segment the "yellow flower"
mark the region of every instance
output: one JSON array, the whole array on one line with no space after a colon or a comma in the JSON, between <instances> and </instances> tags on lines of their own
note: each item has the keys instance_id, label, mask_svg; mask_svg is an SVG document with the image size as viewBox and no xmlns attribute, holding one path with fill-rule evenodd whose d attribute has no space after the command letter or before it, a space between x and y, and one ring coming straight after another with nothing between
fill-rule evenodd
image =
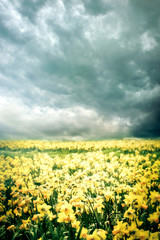
<instances>
[{"instance_id":1,"label":"yellow flower","mask_svg":"<svg viewBox=\"0 0 160 240\"><path fill-rule=\"evenodd\" d=\"M142 229L141 230L137 230L135 235L136 235L137 238L141 240L145 240L149 238L149 231L146 231Z\"/></svg>"},{"instance_id":2,"label":"yellow flower","mask_svg":"<svg viewBox=\"0 0 160 240\"><path fill-rule=\"evenodd\" d=\"M131 219L135 218L136 214L135 216L135 211L136 210L132 209L132 207L129 207L127 211L124 213L124 217L127 218Z\"/></svg>"},{"instance_id":3,"label":"yellow flower","mask_svg":"<svg viewBox=\"0 0 160 240\"><path fill-rule=\"evenodd\" d=\"M112 230L113 235L117 235L117 234L121 237L126 234L128 234L127 225L127 223L123 223L123 221L118 221L118 224L115 226L114 227L113 232Z\"/></svg>"},{"instance_id":4,"label":"yellow flower","mask_svg":"<svg viewBox=\"0 0 160 240\"><path fill-rule=\"evenodd\" d=\"M82 238L86 238L88 240L105 240L106 238L107 231L106 231L102 229L95 229L93 233L91 234L87 234L87 236L85 235L86 236Z\"/></svg>"},{"instance_id":5,"label":"yellow flower","mask_svg":"<svg viewBox=\"0 0 160 240\"><path fill-rule=\"evenodd\" d=\"M80 228L80 221L74 220L72 223L72 227L78 229Z\"/></svg>"},{"instance_id":6,"label":"yellow flower","mask_svg":"<svg viewBox=\"0 0 160 240\"><path fill-rule=\"evenodd\" d=\"M67 215L71 213L73 213L72 205L67 202L64 202L66 203L62 205L60 211L65 213Z\"/></svg>"},{"instance_id":7,"label":"yellow flower","mask_svg":"<svg viewBox=\"0 0 160 240\"><path fill-rule=\"evenodd\" d=\"M85 239L90 240L101 240L101 239L98 235L94 234L90 234L86 236L88 237Z\"/></svg>"},{"instance_id":8,"label":"yellow flower","mask_svg":"<svg viewBox=\"0 0 160 240\"><path fill-rule=\"evenodd\" d=\"M151 201L151 203L153 203L157 201L159 201L160 203L160 195L158 191L157 193L155 190L150 192L151 193L149 197L150 197Z\"/></svg>"},{"instance_id":9,"label":"yellow flower","mask_svg":"<svg viewBox=\"0 0 160 240\"><path fill-rule=\"evenodd\" d=\"M12 230L13 232L16 228L15 225L11 225L6 229L8 230Z\"/></svg>"},{"instance_id":10,"label":"yellow flower","mask_svg":"<svg viewBox=\"0 0 160 240\"><path fill-rule=\"evenodd\" d=\"M57 221L60 222L64 222L69 223L69 222L73 223L75 220L75 215L73 214L66 215L64 212L60 212L59 214L58 212L58 217Z\"/></svg>"},{"instance_id":11,"label":"yellow flower","mask_svg":"<svg viewBox=\"0 0 160 240\"><path fill-rule=\"evenodd\" d=\"M155 212L151 214L150 213L149 218L146 219L152 223L153 222L158 223L159 221L159 213Z\"/></svg>"},{"instance_id":12,"label":"yellow flower","mask_svg":"<svg viewBox=\"0 0 160 240\"><path fill-rule=\"evenodd\" d=\"M141 207L146 210L148 207L146 204L142 204Z\"/></svg>"},{"instance_id":13,"label":"yellow flower","mask_svg":"<svg viewBox=\"0 0 160 240\"><path fill-rule=\"evenodd\" d=\"M88 230L87 229L83 227L81 231L80 238L87 238L87 234Z\"/></svg>"},{"instance_id":14,"label":"yellow flower","mask_svg":"<svg viewBox=\"0 0 160 240\"><path fill-rule=\"evenodd\" d=\"M134 233L138 230L136 222L131 222L131 223L130 227L129 225L127 229L129 230L130 234L136 234Z\"/></svg>"},{"instance_id":15,"label":"yellow flower","mask_svg":"<svg viewBox=\"0 0 160 240\"><path fill-rule=\"evenodd\" d=\"M35 221L37 224L40 218L41 220L41 215L39 214L34 214L32 218L32 221Z\"/></svg>"},{"instance_id":16,"label":"yellow flower","mask_svg":"<svg viewBox=\"0 0 160 240\"><path fill-rule=\"evenodd\" d=\"M53 214L50 210L50 212L48 214L49 219L52 220L56 218L58 216L54 215Z\"/></svg>"},{"instance_id":17,"label":"yellow flower","mask_svg":"<svg viewBox=\"0 0 160 240\"><path fill-rule=\"evenodd\" d=\"M126 205L131 205L133 201L137 198L136 195L131 192L129 194L125 195L125 197L124 201Z\"/></svg>"},{"instance_id":18,"label":"yellow flower","mask_svg":"<svg viewBox=\"0 0 160 240\"><path fill-rule=\"evenodd\" d=\"M6 215L4 215L0 217L0 222L6 222L7 220L7 219Z\"/></svg>"},{"instance_id":19,"label":"yellow flower","mask_svg":"<svg viewBox=\"0 0 160 240\"><path fill-rule=\"evenodd\" d=\"M43 216L47 214L48 213L50 208L51 208L51 206L46 204L46 203L39 205L38 203L37 205L37 209L39 213Z\"/></svg>"},{"instance_id":20,"label":"yellow flower","mask_svg":"<svg viewBox=\"0 0 160 240\"><path fill-rule=\"evenodd\" d=\"M26 213L28 212L28 207L27 206L23 208L23 212Z\"/></svg>"},{"instance_id":21,"label":"yellow flower","mask_svg":"<svg viewBox=\"0 0 160 240\"><path fill-rule=\"evenodd\" d=\"M97 229L93 232L93 236L95 236L99 237L100 240L102 240L106 239L106 237L107 231L106 231L102 229Z\"/></svg>"},{"instance_id":22,"label":"yellow flower","mask_svg":"<svg viewBox=\"0 0 160 240\"><path fill-rule=\"evenodd\" d=\"M143 221L139 221L137 217L136 220L138 227L142 225L143 223Z\"/></svg>"},{"instance_id":23,"label":"yellow flower","mask_svg":"<svg viewBox=\"0 0 160 240\"><path fill-rule=\"evenodd\" d=\"M20 229L24 229L28 230L29 229L29 225L31 221L29 218L26 220L22 220L22 225L18 228Z\"/></svg>"},{"instance_id":24,"label":"yellow flower","mask_svg":"<svg viewBox=\"0 0 160 240\"><path fill-rule=\"evenodd\" d=\"M12 217L13 219L14 215L12 211L12 209L11 209L6 212L6 216Z\"/></svg>"},{"instance_id":25,"label":"yellow flower","mask_svg":"<svg viewBox=\"0 0 160 240\"><path fill-rule=\"evenodd\" d=\"M24 199L22 202L18 204L18 207L24 207L22 206L26 205L26 201Z\"/></svg>"},{"instance_id":26,"label":"yellow flower","mask_svg":"<svg viewBox=\"0 0 160 240\"><path fill-rule=\"evenodd\" d=\"M104 196L106 200L106 201L110 201L108 200L113 199L114 193L113 192L108 190L109 191L104 192Z\"/></svg>"},{"instance_id":27,"label":"yellow flower","mask_svg":"<svg viewBox=\"0 0 160 240\"><path fill-rule=\"evenodd\" d=\"M137 195L135 198L135 200L133 202L134 207L138 209L143 208L141 207L146 205L144 205L145 203L143 199L143 195Z\"/></svg>"},{"instance_id":28,"label":"yellow flower","mask_svg":"<svg viewBox=\"0 0 160 240\"><path fill-rule=\"evenodd\" d=\"M150 233L150 235L149 240L155 240L160 239L160 232L156 232L154 233Z\"/></svg>"},{"instance_id":29,"label":"yellow flower","mask_svg":"<svg viewBox=\"0 0 160 240\"><path fill-rule=\"evenodd\" d=\"M13 209L15 210L13 211L15 215L20 217L21 215L22 217L22 209L20 208L15 208L17 209Z\"/></svg>"}]
</instances>

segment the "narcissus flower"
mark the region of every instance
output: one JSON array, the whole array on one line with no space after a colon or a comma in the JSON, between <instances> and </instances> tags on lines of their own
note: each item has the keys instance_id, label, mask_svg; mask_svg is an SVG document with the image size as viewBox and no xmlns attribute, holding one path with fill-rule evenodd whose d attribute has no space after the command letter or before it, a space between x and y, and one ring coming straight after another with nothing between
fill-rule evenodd
<instances>
[{"instance_id":1,"label":"narcissus flower","mask_svg":"<svg viewBox=\"0 0 160 240\"><path fill-rule=\"evenodd\" d=\"M65 213L67 215L71 213L73 213L72 205L67 202L64 202L66 203L62 205L60 209L60 211Z\"/></svg>"},{"instance_id":2,"label":"narcissus flower","mask_svg":"<svg viewBox=\"0 0 160 240\"><path fill-rule=\"evenodd\" d=\"M8 230L12 230L13 232L16 228L15 225L11 225L6 229Z\"/></svg>"},{"instance_id":3,"label":"narcissus flower","mask_svg":"<svg viewBox=\"0 0 160 240\"><path fill-rule=\"evenodd\" d=\"M41 205L37 204L37 208L38 212L43 216L48 214L47 213L49 212L49 209L51 209L51 206L46 204L47 203L45 203Z\"/></svg>"},{"instance_id":4,"label":"narcissus flower","mask_svg":"<svg viewBox=\"0 0 160 240\"><path fill-rule=\"evenodd\" d=\"M76 221L72 222L72 227L78 229L80 228L80 221L74 220Z\"/></svg>"},{"instance_id":5,"label":"narcissus flower","mask_svg":"<svg viewBox=\"0 0 160 240\"><path fill-rule=\"evenodd\" d=\"M135 235L136 235L137 238L141 240L145 240L149 238L149 231L146 231L142 229L141 230L137 230Z\"/></svg>"},{"instance_id":6,"label":"narcissus flower","mask_svg":"<svg viewBox=\"0 0 160 240\"><path fill-rule=\"evenodd\" d=\"M93 232L93 236L94 234L97 235L99 237L100 237L101 240L107 239L106 238L107 231L106 231L102 229L97 229Z\"/></svg>"},{"instance_id":7,"label":"narcissus flower","mask_svg":"<svg viewBox=\"0 0 160 240\"><path fill-rule=\"evenodd\" d=\"M29 228L30 223L31 221L29 217L27 220L22 220L22 225L18 228L20 229L24 229L28 230Z\"/></svg>"},{"instance_id":8,"label":"narcissus flower","mask_svg":"<svg viewBox=\"0 0 160 240\"><path fill-rule=\"evenodd\" d=\"M112 230L113 235L117 235L118 233L119 237L125 236L123 235L128 234L127 225L127 223L125 223L122 221L118 221L117 225L115 226L114 227L113 232Z\"/></svg>"},{"instance_id":9,"label":"narcissus flower","mask_svg":"<svg viewBox=\"0 0 160 240\"><path fill-rule=\"evenodd\" d=\"M151 200L151 203L153 203L157 201L159 201L160 203L160 196L159 192L156 192L155 190L150 192L150 196L149 196Z\"/></svg>"},{"instance_id":10,"label":"narcissus flower","mask_svg":"<svg viewBox=\"0 0 160 240\"><path fill-rule=\"evenodd\" d=\"M136 210L132 209L132 207L129 207L127 211L124 213L124 217L127 218L131 219L135 218L136 214L135 216L135 211Z\"/></svg>"},{"instance_id":11,"label":"narcissus flower","mask_svg":"<svg viewBox=\"0 0 160 240\"><path fill-rule=\"evenodd\" d=\"M150 235L149 240L155 240L160 239L160 232L156 232L154 233L150 233Z\"/></svg>"},{"instance_id":12,"label":"narcissus flower","mask_svg":"<svg viewBox=\"0 0 160 240\"><path fill-rule=\"evenodd\" d=\"M87 234L88 230L87 229L83 227L81 231L80 238L87 238Z\"/></svg>"},{"instance_id":13,"label":"narcissus flower","mask_svg":"<svg viewBox=\"0 0 160 240\"><path fill-rule=\"evenodd\" d=\"M159 218L160 214L158 212L154 212L154 213L149 215L149 218L146 219L152 223L153 222L158 223L159 222Z\"/></svg>"}]
</instances>

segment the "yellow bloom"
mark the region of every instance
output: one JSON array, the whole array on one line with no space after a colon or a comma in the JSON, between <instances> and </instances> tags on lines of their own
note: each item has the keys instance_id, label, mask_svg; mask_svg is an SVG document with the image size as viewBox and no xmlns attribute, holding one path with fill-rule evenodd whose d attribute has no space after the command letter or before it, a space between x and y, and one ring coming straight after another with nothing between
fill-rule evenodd
<instances>
[{"instance_id":1,"label":"yellow bloom","mask_svg":"<svg viewBox=\"0 0 160 240\"><path fill-rule=\"evenodd\" d=\"M37 205L37 209L39 213L43 216L47 214L48 213L50 208L51 208L51 206L46 204L46 203L39 205L38 203Z\"/></svg>"},{"instance_id":2,"label":"yellow bloom","mask_svg":"<svg viewBox=\"0 0 160 240\"><path fill-rule=\"evenodd\" d=\"M135 211L136 210L132 209L132 207L129 207L127 211L124 213L124 217L127 218L131 219L135 218L136 214L135 216Z\"/></svg>"},{"instance_id":3,"label":"yellow bloom","mask_svg":"<svg viewBox=\"0 0 160 240\"><path fill-rule=\"evenodd\" d=\"M53 214L50 210L50 212L48 214L49 219L52 220L56 218L58 216L54 215Z\"/></svg>"},{"instance_id":4,"label":"yellow bloom","mask_svg":"<svg viewBox=\"0 0 160 240\"><path fill-rule=\"evenodd\" d=\"M41 215L39 214L34 214L32 218L32 221L35 221L37 224L40 218L41 220Z\"/></svg>"},{"instance_id":5,"label":"yellow bloom","mask_svg":"<svg viewBox=\"0 0 160 240\"><path fill-rule=\"evenodd\" d=\"M93 232L93 236L95 236L99 237L100 240L102 240L106 239L106 237L107 231L106 231L102 229L97 229Z\"/></svg>"},{"instance_id":6,"label":"yellow bloom","mask_svg":"<svg viewBox=\"0 0 160 240\"><path fill-rule=\"evenodd\" d=\"M148 216L150 217L146 219L152 223L153 222L158 223L159 221L159 214L156 212L153 213Z\"/></svg>"},{"instance_id":7,"label":"yellow bloom","mask_svg":"<svg viewBox=\"0 0 160 240\"><path fill-rule=\"evenodd\" d=\"M89 240L101 240L101 239L98 235L94 234L91 234L87 235L86 239Z\"/></svg>"},{"instance_id":8,"label":"yellow bloom","mask_svg":"<svg viewBox=\"0 0 160 240\"><path fill-rule=\"evenodd\" d=\"M129 230L130 234L136 234L134 233L138 230L136 222L131 222L131 223L130 227L129 225L127 229Z\"/></svg>"},{"instance_id":9,"label":"yellow bloom","mask_svg":"<svg viewBox=\"0 0 160 240\"><path fill-rule=\"evenodd\" d=\"M8 230L12 230L13 232L16 228L15 225L11 225L6 229Z\"/></svg>"},{"instance_id":10,"label":"yellow bloom","mask_svg":"<svg viewBox=\"0 0 160 240\"><path fill-rule=\"evenodd\" d=\"M154 233L150 233L150 235L149 240L155 240L160 239L160 232L156 232Z\"/></svg>"},{"instance_id":11,"label":"yellow bloom","mask_svg":"<svg viewBox=\"0 0 160 240\"><path fill-rule=\"evenodd\" d=\"M6 212L6 216L12 217L13 219L14 215L12 211L12 209L11 209Z\"/></svg>"},{"instance_id":12,"label":"yellow bloom","mask_svg":"<svg viewBox=\"0 0 160 240\"><path fill-rule=\"evenodd\" d=\"M27 220L22 220L22 225L18 228L20 229L24 229L28 230L29 229L29 225L31 221L30 221L29 217Z\"/></svg>"},{"instance_id":13,"label":"yellow bloom","mask_svg":"<svg viewBox=\"0 0 160 240\"><path fill-rule=\"evenodd\" d=\"M24 207L22 206L26 205L26 201L24 199L22 202L18 204L18 207Z\"/></svg>"},{"instance_id":14,"label":"yellow bloom","mask_svg":"<svg viewBox=\"0 0 160 240\"><path fill-rule=\"evenodd\" d=\"M159 201L160 203L160 195L158 191L157 193L155 190L150 192L151 193L149 197L150 197L151 201L151 203L153 203L157 201Z\"/></svg>"},{"instance_id":15,"label":"yellow bloom","mask_svg":"<svg viewBox=\"0 0 160 240\"><path fill-rule=\"evenodd\" d=\"M148 207L146 204L142 204L141 207L146 210Z\"/></svg>"},{"instance_id":16,"label":"yellow bloom","mask_svg":"<svg viewBox=\"0 0 160 240\"><path fill-rule=\"evenodd\" d=\"M142 229L141 230L137 230L135 235L136 235L137 238L141 240L145 240L149 238L149 231L146 231Z\"/></svg>"},{"instance_id":17,"label":"yellow bloom","mask_svg":"<svg viewBox=\"0 0 160 240\"><path fill-rule=\"evenodd\" d=\"M117 235L117 234L121 237L126 234L128 234L127 225L127 223L123 223L123 221L118 221L118 224L115 226L114 227L113 232L112 230L113 235Z\"/></svg>"},{"instance_id":18,"label":"yellow bloom","mask_svg":"<svg viewBox=\"0 0 160 240\"><path fill-rule=\"evenodd\" d=\"M134 207L138 209L142 208L143 205L145 208L145 203L143 199L143 195L137 195L135 198L135 200L133 202Z\"/></svg>"},{"instance_id":19,"label":"yellow bloom","mask_svg":"<svg viewBox=\"0 0 160 240\"><path fill-rule=\"evenodd\" d=\"M106 201L110 201L108 200L113 199L114 193L113 192L108 190L109 191L104 192L104 196L106 200Z\"/></svg>"},{"instance_id":20,"label":"yellow bloom","mask_svg":"<svg viewBox=\"0 0 160 240\"><path fill-rule=\"evenodd\" d=\"M59 214L58 212L58 217L57 221L60 222L66 222L67 223L72 222L72 224L75 220L75 215L73 214L66 215L64 212L60 212Z\"/></svg>"},{"instance_id":21,"label":"yellow bloom","mask_svg":"<svg viewBox=\"0 0 160 240\"><path fill-rule=\"evenodd\" d=\"M5 208L5 206L3 206L0 202L0 212L3 212Z\"/></svg>"},{"instance_id":22,"label":"yellow bloom","mask_svg":"<svg viewBox=\"0 0 160 240\"><path fill-rule=\"evenodd\" d=\"M87 234L88 230L87 229L83 227L81 231L80 238L87 238Z\"/></svg>"},{"instance_id":23,"label":"yellow bloom","mask_svg":"<svg viewBox=\"0 0 160 240\"><path fill-rule=\"evenodd\" d=\"M7 220L7 219L6 215L4 215L0 217L0 222L6 222Z\"/></svg>"},{"instance_id":24,"label":"yellow bloom","mask_svg":"<svg viewBox=\"0 0 160 240\"><path fill-rule=\"evenodd\" d=\"M124 201L126 205L131 205L134 200L137 199L137 196L131 192L129 194L125 195L125 197Z\"/></svg>"},{"instance_id":25,"label":"yellow bloom","mask_svg":"<svg viewBox=\"0 0 160 240\"><path fill-rule=\"evenodd\" d=\"M75 220L75 221L72 222L72 227L78 229L80 228L80 221Z\"/></svg>"},{"instance_id":26,"label":"yellow bloom","mask_svg":"<svg viewBox=\"0 0 160 240\"><path fill-rule=\"evenodd\" d=\"M26 213L28 212L28 207L27 206L23 208L23 212Z\"/></svg>"},{"instance_id":27,"label":"yellow bloom","mask_svg":"<svg viewBox=\"0 0 160 240\"><path fill-rule=\"evenodd\" d=\"M20 208L15 208L17 209L13 209L15 210L13 211L15 215L20 217L21 215L22 217L22 209Z\"/></svg>"},{"instance_id":28,"label":"yellow bloom","mask_svg":"<svg viewBox=\"0 0 160 240\"><path fill-rule=\"evenodd\" d=\"M60 209L61 212L63 212L67 215L68 214L73 213L72 205L66 202L64 202L66 203L62 205Z\"/></svg>"}]
</instances>

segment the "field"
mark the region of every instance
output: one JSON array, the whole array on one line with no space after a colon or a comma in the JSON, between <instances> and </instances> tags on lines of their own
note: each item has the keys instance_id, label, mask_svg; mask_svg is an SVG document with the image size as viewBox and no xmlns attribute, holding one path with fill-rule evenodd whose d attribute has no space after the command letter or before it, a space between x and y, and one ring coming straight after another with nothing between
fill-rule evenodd
<instances>
[{"instance_id":1,"label":"field","mask_svg":"<svg viewBox=\"0 0 160 240\"><path fill-rule=\"evenodd\" d=\"M132 240L136 239L143 240L147 239L152 240L158 240L160 236L160 168L160 140L131 140L123 140L71 142L29 141L0 141L0 239L11 240L24 240L28 239L35 240L48 240L52 239L57 240L101 240L105 239L109 240L114 239L114 240L127 239Z\"/></svg>"}]
</instances>

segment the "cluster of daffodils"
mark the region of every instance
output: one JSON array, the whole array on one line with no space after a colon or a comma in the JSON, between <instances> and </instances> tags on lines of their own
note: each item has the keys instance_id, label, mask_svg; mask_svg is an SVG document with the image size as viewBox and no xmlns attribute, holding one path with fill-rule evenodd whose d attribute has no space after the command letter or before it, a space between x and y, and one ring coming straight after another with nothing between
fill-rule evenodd
<instances>
[{"instance_id":1,"label":"cluster of daffodils","mask_svg":"<svg viewBox=\"0 0 160 240\"><path fill-rule=\"evenodd\" d=\"M160 176L159 172L160 168L160 141L142 140L125 140L115 141L84 142L58 142L24 141L0 141L0 153L8 152L8 155L0 154L0 239L50 239L61 240L66 239L71 240L106 240L136 239L145 240L158 240L160 236ZM12 156L10 152L15 152L25 149L23 154ZM31 157L26 157L27 149L36 153ZM65 150L68 149L68 154L59 154ZM49 155L48 151L56 153Z\"/></svg>"}]
</instances>

